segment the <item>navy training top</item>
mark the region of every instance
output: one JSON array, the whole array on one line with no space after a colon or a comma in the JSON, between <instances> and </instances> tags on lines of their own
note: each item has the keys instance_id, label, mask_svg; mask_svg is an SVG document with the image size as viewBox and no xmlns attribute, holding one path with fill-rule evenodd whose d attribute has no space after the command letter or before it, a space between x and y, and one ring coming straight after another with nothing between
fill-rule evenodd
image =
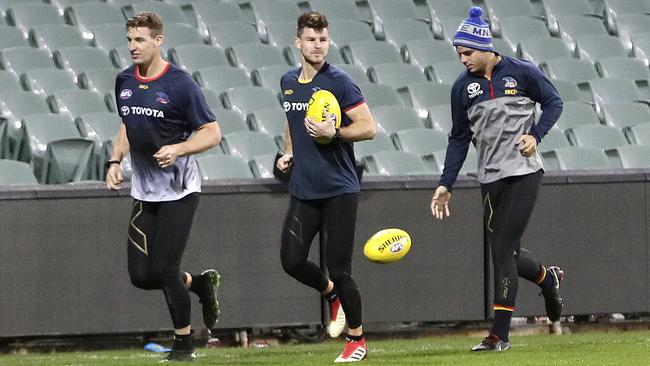
<instances>
[{"instance_id":1,"label":"navy training top","mask_svg":"<svg viewBox=\"0 0 650 366\"><path fill-rule=\"evenodd\" d=\"M304 124L304 120L308 103L313 93L319 90L327 90L333 93L339 103L342 113L341 127L350 125L351 119L344 113L366 102L359 88L349 76L338 67L325 63L311 81L299 81L301 68L292 69L281 78L281 88L283 96L283 105L288 122L293 149L293 160L291 176L289 184L289 192L296 198L305 200L327 198L347 193L360 192L359 180L356 173L353 146L351 142L342 141L319 144L309 135Z\"/></svg>"},{"instance_id":2,"label":"navy training top","mask_svg":"<svg viewBox=\"0 0 650 366\"><path fill-rule=\"evenodd\" d=\"M188 73L169 63L159 75L149 78L141 77L133 64L116 76L115 92L119 115L125 125L129 144L133 170L131 194L134 198L143 201L168 201L177 200L193 192L200 192L201 179L196 162L191 156L180 156L171 167L161 168L153 155L163 146L186 141L192 132L204 124L215 121L215 117L206 102L200 88Z\"/></svg>"}]
</instances>

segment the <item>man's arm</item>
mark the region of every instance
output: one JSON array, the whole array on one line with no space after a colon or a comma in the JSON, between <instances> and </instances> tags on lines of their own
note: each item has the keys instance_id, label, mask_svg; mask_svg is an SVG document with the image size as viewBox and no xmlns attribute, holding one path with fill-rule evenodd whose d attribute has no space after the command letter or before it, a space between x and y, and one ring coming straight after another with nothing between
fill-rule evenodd
<instances>
[{"instance_id":1,"label":"man's arm","mask_svg":"<svg viewBox=\"0 0 650 366\"><path fill-rule=\"evenodd\" d=\"M157 159L160 167L164 168L172 165L178 157L190 155L202 152L219 144L221 137L221 133L220 128L217 122L213 121L202 125L198 127L195 133L186 141L176 144L162 146L153 156Z\"/></svg>"},{"instance_id":2,"label":"man's arm","mask_svg":"<svg viewBox=\"0 0 650 366\"><path fill-rule=\"evenodd\" d=\"M130 148L124 123L121 123L116 137L114 142L114 146L109 161L109 165L106 174L106 184L109 189L116 190L120 188L123 178L121 167L119 163L128 153Z\"/></svg>"},{"instance_id":3,"label":"man's arm","mask_svg":"<svg viewBox=\"0 0 650 366\"><path fill-rule=\"evenodd\" d=\"M377 125L366 102L344 112L352 120L351 124L340 129L341 137L344 141L350 141L352 142L373 139L377 131Z\"/></svg>"}]
</instances>

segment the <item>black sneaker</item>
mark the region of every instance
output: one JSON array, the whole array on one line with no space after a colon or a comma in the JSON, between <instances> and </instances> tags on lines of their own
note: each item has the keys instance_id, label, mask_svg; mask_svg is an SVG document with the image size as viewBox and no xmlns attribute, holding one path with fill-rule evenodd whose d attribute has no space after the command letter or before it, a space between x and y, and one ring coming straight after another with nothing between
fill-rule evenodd
<instances>
[{"instance_id":1,"label":"black sneaker","mask_svg":"<svg viewBox=\"0 0 650 366\"><path fill-rule=\"evenodd\" d=\"M204 324L208 329L212 329L214 327L218 320L220 312L218 298L217 300L218 289L220 285L220 275L215 269L209 269L201 273L201 286L198 292L199 300L202 305L202 311Z\"/></svg>"},{"instance_id":2,"label":"black sneaker","mask_svg":"<svg viewBox=\"0 0 650 366\"><path fill-rule=\"evenodd\" d=\"M197 356L196 355L193 351L184 351L172 349L172 351L168 354L166 358L160 361L161 362L193 362Z\"/></svg>"},{"instance_id":3,"label":"black sneaker","mask_svg":"<svg viewBox=\"0 0 650 366\"><path fill-rule=\"evenodd\" d=\"M511 345L510 342L505 342L497 336L493 334L490 334L479 344L473 347L472 347L471 351L475 352L484 351L494 351L496 352L505 351L509 349Z\"/></svg>"},{"instance_id":4,"label":"black sneaker","mask_svg":"<svg viewBox=\"0 0 650 366\"><path fill-rule=\"evenodd\" d=\"M555 322L559 320L562 313L563 305L563 300L559 293L561 282L563 281L564 273L558 266L551 266L547 268L547 274L551 275L553 280L553 286L542 291L542 296L544 297L546 313L548 318L551 322Z\"/></svg>"}]
</instances>

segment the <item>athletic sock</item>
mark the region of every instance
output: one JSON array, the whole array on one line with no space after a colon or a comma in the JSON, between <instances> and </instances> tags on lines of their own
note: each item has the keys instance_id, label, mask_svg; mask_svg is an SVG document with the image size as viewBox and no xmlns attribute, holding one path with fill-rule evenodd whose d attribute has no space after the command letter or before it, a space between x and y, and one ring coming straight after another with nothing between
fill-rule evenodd
<instances>
[{"instance_id":1,"label":"athletic sock","mask_svg":"<svg viewBox=\"0 0 650 366\"><path fill-rule=\"evenodd\" d=\"M191 333L184 335L174 334L174 340L173 349L179 351L193 351L192 337Z\"/></svg>"},{"instance_id":2,"label":"athletic sock","mask_svg":"<svg viewBox=\"0 0 650 366\"><path fill-rule=\"evenodd\" d=\"M346 334L346 341L351 342L357 342L362 340L363 338L364 340L364 335L362 334L358 336L353 336L349 334Z\"/></svg>"},{"instance_id":3,"label":"athletic sock","mask_svg":"<svg viewBox=\"0 0 650 366\"><path fill-rule=\"evenodd\" d=\"M189 288L190 291L196 293L194 294L199 294L199 292L202 288L203 276L194 274L191 274L192 280L192 282ZM184 282L187 283L187 281Z\"/></svg>"},{"instance_id":4,"label":"athletic sock","mask_svg":"<svg viewBox=\"0 0 650 366\"><path fill-rule=\"evenodd\" d=\"M495 318L493 324L492 329L490 333L498 336L502 341L507 342L509 341L509 335L510 325L513 311L499 310L495 310Z\"/></svg>"},{"instance_id":5,"label":"athletic sock","mask_svg":"<svg viewBox=\"0 0 650 366\"><path fill-rule=\"evenodd\" d=\"M554 284L554 279L553 277L546 268L542 266L542 269L544 273L544 278L538 284L538 285L542 290L550 288L555 285Z\"/></svg>"}]
</instances>

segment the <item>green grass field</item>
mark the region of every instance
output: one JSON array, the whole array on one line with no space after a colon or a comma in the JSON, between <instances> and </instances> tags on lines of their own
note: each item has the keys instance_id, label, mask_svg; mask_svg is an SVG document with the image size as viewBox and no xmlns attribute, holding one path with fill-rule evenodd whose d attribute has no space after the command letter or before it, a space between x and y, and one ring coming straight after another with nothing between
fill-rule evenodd
<instances>
[{"instance_id":1,"label":"green grass field","mask_svg":"<svg viewBox=\"0 0 650 366\"><path fill-rule=\"evenodd\" d=\"M481 340L477 337L451 336L421 337L412 339L394 339L368 340L369 359L361 365L475 365L479 366L530 365L626 365L650 365L650 331L581 332L562 336L543 335L512 336L513 346L509 351L500 353L470 353L468 348ZM342 349L342 342L330 340L319 344L288 344L265 348L201 348L197 350L199 356L194 365L329 365ZM86 352L67 352L43 354L9 355L0 355L0 365L48 365L66 365L70 366L101 365L155 365L163 356L138 349L130 350Z\"/></svg>"}]
</instances>

